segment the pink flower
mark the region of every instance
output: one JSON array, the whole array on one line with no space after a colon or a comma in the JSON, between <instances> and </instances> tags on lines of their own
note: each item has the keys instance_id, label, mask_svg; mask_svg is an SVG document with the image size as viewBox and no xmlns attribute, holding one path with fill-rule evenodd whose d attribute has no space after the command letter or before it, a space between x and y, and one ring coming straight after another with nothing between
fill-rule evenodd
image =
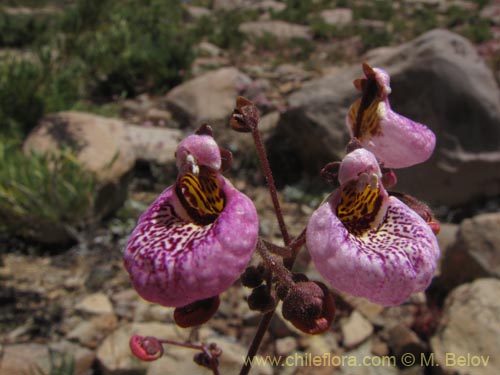
<instances>
[{"instance_id":1,"label":"pink flower","mask_svg":"<svg viewBox=\"0 0 500 375\"><path fill-rule=\"evenodd\" d=\"M437 240L430 227L419 215L395 197L389 196L381 182L382 175L377 160L372 153L364 149L357 149L346 155L339 168L338 175L340 185L313 214L307 227L306 240L312 259L321 275L335 288L355 296L363 297L382 305L395 305L404 302L412 293L425 290L432 278L435 270L439 251Z\"/></svg>"},{"instance_id":2,"label":"pink flower","mask_svg":"<svg viewBox=\"0 0 500 375\"><path fill-rule=\"evenodd\" d=\"M235 188L220 172L222 166L221 151L212 136L207 134L196 134L188 137L179 144L176 153L177 166L179 170L178 178L174 185L167 188L141 216L136 227L132 233L124 254L124 264L138 293L146 300L166 306L181 307L199 300L216 296L231 286L246 267L255 249L258 235L258 219L255 207L249 198Z\"/></svg>"},{"instance_id":3,"label":"pink flower","mask_svg":"<svg viewBox=\"0 0 500 375\"><path fill-rule=\"evenodd\" d=\"M346 120L347 126L351 136L360 140L364 148L372 152L385 168L403 168L426 161L431 155L435 146L435 134L424 125L413 121L396 113L391 109L388 97L391 92L389 74L383 70L371 67L365 63L363 69L365 77L354 81L355 87L362 92L362 97L355 102L350 108Z\"/></svg>"}]
</instances>

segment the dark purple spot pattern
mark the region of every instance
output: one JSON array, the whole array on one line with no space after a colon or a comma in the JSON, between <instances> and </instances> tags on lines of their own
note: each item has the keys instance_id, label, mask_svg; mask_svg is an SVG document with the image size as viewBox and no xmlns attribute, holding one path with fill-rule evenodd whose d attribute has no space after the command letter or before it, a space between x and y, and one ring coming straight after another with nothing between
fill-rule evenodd
<instances>
[{"instance_id":1,"label":"dark purple spot pattern","mask_svg":"<svg viewBox=\"0 0 500 375\"><path fill-rule=\"evenodd\" d=\"M140 295L146 300L166 306L183 306L195 301L217 295L226 289L236 280L247 265L255 249L258 233L258 220L255 208L249 198L235 189L227 180L220 176L221 185L227 200L224 209L213 223L206 225L199 225L182 220L174 209L174 198L175 190L173 186L166 189L141 217L129 240L124 256L125 267L130 274L132 283Z\"/></svg>"},{"instance_id":2,"label":"dark purple spot pattern","mask_svg":"<svg viewBox=\"0 0 500 375\"><path fill-rule=\"evenodd\" d=\"M378 228L372 229L361 235L351 234L335 215L335 199L332 198L320 206L311 217L307 230L307 245L313 260L320 273L334 288L353 295L366 298L381 305L396 305L405 301L411 293L425 290L433 276L439 255L439 249L435 235L422 218L395 197L388 197L388 206L385 218Z\"/></svg>"}]
</instances>

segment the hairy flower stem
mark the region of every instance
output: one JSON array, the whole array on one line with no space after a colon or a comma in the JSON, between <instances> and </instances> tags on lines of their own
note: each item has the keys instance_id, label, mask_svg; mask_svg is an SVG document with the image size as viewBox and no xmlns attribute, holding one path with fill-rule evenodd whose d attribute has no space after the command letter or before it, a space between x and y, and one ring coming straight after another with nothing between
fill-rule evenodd
<instances>
[{"instance_id":1,"label":"hairy flower stem","mask_svg":"<svg viewBox=\"0 0 500 375\"><path fill-rule=\"evenodd\" d=\"M270 254L268 248L267 250L267 245L264 241L260 240L257 245L257 249L260 255L263 259L267 267L267 268L271 270L273 274L277 276L281 282L284 282L290 286L294 284L290 270L284 267L281 261L275 258L278 258Z\"/></svg>"},{"instance_id":2,"label":"hairy flower stem","mask_svg":"<svg viewBox=\"0 0 500 375\"><path fill-rule=\"evenodd\" d=\"M255 335L249 348L243 365L240 371L240 375L248 375L252 365L252 362L259 348L265 334L274 315L276 308L276 307L263 315L260 322ZM279 270L281 276L284 272L286 270L290 271L292 269L298 250L303 244L305 240L304 233L305 235L305 229L297 238L292 241L289 240L288 245L292 245L292 255L284 260L286 267ZM270 266L273 271L278 268L276 263L267 252L267 249L262 250L260 246L265 246L262 242L258 242L258 249L267 265L269 259L270 262L274 262L274 266ZM289 276L284 278L288 280ZM300 246L296 245L300 244Z\"/></svg>"},{"instance_id":3,"label":"hairy flower stem","mask_svg":"<svg viewBox=\"0 0 500 375\"><path fill-rule=\"evenodd\" d=\"M260 133L257 126L254 126L251 131L256 149L263 169L266 181L271 197L275 212L279 225L280 230L285 244L287 247L289 245L291 240L286 227L281 209L278 198L274 180L272 173L262 140Z\"/></svg>"}]
</instances>

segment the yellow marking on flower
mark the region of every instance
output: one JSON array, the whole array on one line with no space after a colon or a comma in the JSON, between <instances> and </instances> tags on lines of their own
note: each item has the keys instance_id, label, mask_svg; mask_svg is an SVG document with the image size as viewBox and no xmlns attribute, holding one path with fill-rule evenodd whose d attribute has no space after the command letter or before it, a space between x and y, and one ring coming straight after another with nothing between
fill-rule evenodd
<instances>
[{"instance_id":1,"label":"yellow marking on flower","mask_svg":"<svg viewBox=\"0 0 500 375\"><path fill-rule=\"evenodd\" d=\"M366 137L374 136L380 133L380 126L379 124L381 115L385 109L385 105L381 100L375 99L365 108L360 110L362 100L358 99L350 108L348 114L353 134L358 129L358 134L354 134L358 139L362 140Z\"/></svg>"},{"instance_id":2,"label":"yellow marking on flower","mask_svg":"<svg viewBox=\"0 0 500 375\"><path fill-rule=\"evenodd\" d=\"M368 183L360 192L357 181L353 181L342 187L340 202L337 206L336 211L336 215L348 230L352 234L360 236L373 227L382 204L382 199L379 186Z\"/></svg>"},{"instance_id":3,"label":"yellow marking on flower","mask_svg":"<svg viewBox=\"0 0 500 375\"><path fill-rule=\"evenodd\" d=\"M195 223L202 224L207 224L213 222L224 208L225 204L225 198L221 189L215 173L211 172L206 172L199 175L198 176L192 173L187 173L182 176L178 182L177 187L177 192L180 199L184 206Z\"/></svg>"}]
</instances>

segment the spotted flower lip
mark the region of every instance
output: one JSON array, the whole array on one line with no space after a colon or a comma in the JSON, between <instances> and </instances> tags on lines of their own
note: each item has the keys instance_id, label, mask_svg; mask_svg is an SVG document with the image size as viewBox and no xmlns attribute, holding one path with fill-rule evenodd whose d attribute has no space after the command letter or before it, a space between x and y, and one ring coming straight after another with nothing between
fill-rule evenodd
<instances>
[{"instance_id":1,"label":"spotted flower lip","mask_svg":"<svg viewBox=\"0 0 500 375\"><path fill-rule=\"evenodd\" d=\"M365 298L382 305L394 305L401 304L413 293L425 290L433 276L439 254L439 248L436 238L428 224L415 212L395 197L388 195L379 179L380 170L374 156L366 149L357 149L346 156L339 169L339 178L344 174L343 182L313 214L308 224L306 235L306 242L313 261L319 272L334 288L352 295Z\"/></svg>"},{"instance_id":2,"label":"spotted flower lip","mask_svg":"<svg viewBox=\"0 0 500 375\"><path fill-rule=\"evenodd\" d=\"M383 164L387 168L399 168L408 167L426 161L431 155L435 147L436 139L434 133L424 125L413 121L395 112L391 108L388 97L391 92L390 83L390 78L387 72L379 68L373 68L364 62L363 67L364 77L354 81L355 87L362 92L362 96L350 108L346 119L346 123L351 136L359 139L364 148L372 152Z\"/></svg>"},{"instance_id":3,"label":"spotted flower lip","mask_svg":"<svg viewBox=\"0 0 500 375\"><path fill-rule=\"evenodd\" d=\"M180 143L176 152L176 156L179 173L176 183L164 190L146 211L141 216L131 235L124 253L124 264L138 293L146 300L166 306L181 307L199 300L216 296L231 286L246 267L255 249L258 235L258 219L255 207L250 199L238 190L220 173L221 163L220 150L211 135L191 135Z\"/></svg>"}]
</instances>

